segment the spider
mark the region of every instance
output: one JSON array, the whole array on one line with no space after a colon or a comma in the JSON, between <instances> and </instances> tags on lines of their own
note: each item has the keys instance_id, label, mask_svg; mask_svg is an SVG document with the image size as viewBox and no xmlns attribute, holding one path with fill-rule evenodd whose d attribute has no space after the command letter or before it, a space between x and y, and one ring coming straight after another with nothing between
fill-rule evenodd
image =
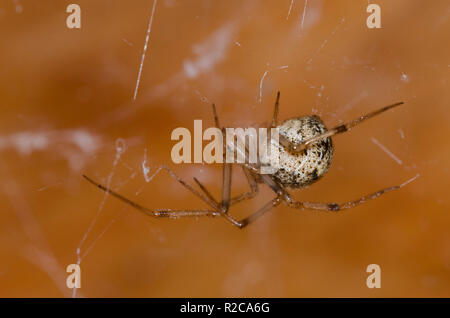
<instances>
[{"instance_id":1,"label":"spider","mask_svg":"<svg viewBox=\"0 0 450 318\"><path fill-rule=\"evenodd\" d=\"M272 120L270 127L277 127L279 131L279 160L276 172L272 174L260 174L254 165L239 163L248 182L250 190L231 198L232 168L232 163L223 163L222 178L222 201L216 200L201 182L197 178L193 178L201 191L197 190L182 179L166 166L161 167L183 186L211 207L206 210L189 210L149 209L96 182L85 175L82 176L97 187L137 209L147 215L155 217L198 217L202 216L215 217L222 217L241 230L262 216L271 209L283 202L289 207L296 209L339 211L352 208L386 193L401 188L404 184L383 189L355 200L342 203L302 202L293 200L287 189L297 189L304 188L319 180L328 170L331 164L333 156L333 145L331 137L349 131L355 126L366 120L404 103L399 102L386 106L328 130L318 115L289 118L278 125L280 91L276 98ZM270 187L276 196L256 211L241 220L237 220L228 213L230 207L242 201L252 199L258 192L258 186L262 183ZM215 104L212 104L215 126L223 130L220 126Z\"/></svg>"}]
</instances>

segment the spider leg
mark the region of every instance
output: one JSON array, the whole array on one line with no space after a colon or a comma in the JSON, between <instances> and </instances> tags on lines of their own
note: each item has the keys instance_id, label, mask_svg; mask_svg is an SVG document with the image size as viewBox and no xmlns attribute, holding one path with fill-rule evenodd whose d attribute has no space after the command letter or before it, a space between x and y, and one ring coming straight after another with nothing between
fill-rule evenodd
<instances>
[{"instance_id":1,"label":"spider leg","mask_svg":"<svg viewBox=\"0 0 450 318\"><path fill-rule=\"evenodd\" d=\"M254 176L245 166L241 166L242 169L246 177L248 183L250 187L250 191L248 191L234 197L231 197L230 200L229 206L231 206L240 202L248 199L252 199L258 192L258 186ZM200 188L205 194L207 196L214 202L216 203L218 211L219 209L220 211L220 206L219 202L215 199L207 189L198 179L194 177L195 182L197 183Z\"/></svg>"},{"instance_id":2,"label":"spider leg","mask_svg":"<svg viewBox=\"0 0 450 318\"><path fill-rule=\"evenodd\" d=\"M220 204L203 185L195 177L194 179L209 200L218 207L221 212L221 215L227 219L231 223L241 229L253 222L267 212L273 207L277 206L281 203L280 196L287 193L271 178L266 175L262 175L262 180L272 188L275 193L277 193L277 197L273 199L258 210L242 220L238 221L228 214L229 205L235 204L244 200L253 198L258 191L257 183L252 171L257 171L253 165L243 164L241 166L245 174L250 187L250 192L247 192L233 198L231 198L232 168L232 164L223 162L222 181L222 200ZM213 113L216 127L220 129L224 132L224 128L220 126L215 104L212 104ZM278 91L275 107L273 123L277 122L278 109L280 93ZM225 151L224 152L224 162L225 162ZM290 200L289 196L287 194L286 197ZM224 145L224 150L226 150L226 146ZM247 155L247 149L245 149Z\"/></svg>"},{"instance_id":3,"label":"spider leg","mask_svg":"<svg viewBox=\"0 0 450 318\"><path fill-rule=\"evenodd\" d=\"M273 118L272 119L272 123L271 127L276 127L278 124L278 119L279 107L280 91L278 91L277 94L276 100L274 108Z\"/></svg>"},{"instance_id":4,"label":"spider leg","mask_svg":"<svg viewBox=\"0 0 450 318\"><path fill-rule=\"evenodd\" d=\"M232 165L229 163L225 163L226 147L224 143L223 159L222 184L222 200L219 206L218 203L200 182L196 180L197 183L208 198L213 200L218 208L224 213L227 213L229 206L230 202L230 198L232 177ZM214 102L212 105L213 114L216 128L222 129L222 136L225 132L225 129L220 126L219 120L216 108Z\"/></svg>"},{"instance_id":5,"label":"spider leg","mask_svg":"<svg viewBox=\"0 0 450 318\"><path fill-rule=\"evenodd\" d=\"M242 224L234 219L233 217L228 214L228 210L230 206L231 200L232 167L232 163L224 163L226 162L225 158L226 154L226 146L224 142L224 149L223 153L224 155L223 159L222 184L222 200L220 203L216 200L213 197L205 187L197 180L195 181L200 187L207 197L215 203L217 210L221 211L221 215L232 224L240 228L242 227ZM216 109L215 104L212 104L212 107L216 129L217 128L221 129L223 134L225 133L225 129L220 126L219 120Z\"/></svg>"},{"instance_id":6,"label":"spider leg","mask_svg":"<svg viewBox=\"0 0 450 318\"><path fill-rule=\"evenodd\" d=\"M216 206L213 200L212 202L208 197L203 195L196 190L191 186L188 184L181 178L175 174L172 170L167 167L163 165L162 168L167 171L170 175L170 176L176 180L187 189L195 195L205 202L210 206L215 209L217 207Z\"/></svg>"},{"instance_id":7,"label":"spider leg","mask_svg":"<svg viewBox=\"0 0 450 318\"><path fill-rule=\"evenodd\" d=\"M213 102L212 106L214 118L216 128L219 128L220 130L220 126L218 117L215 105Z\"/></svg>"},{"instance_id":8,"label":"spider leg","mask_svg":"<svg viewBox=\"0 0 450 318\"><path fill-rule=\"evenodd\" d=\"M142 212L147 215L155 217L191 217L206 216L210 216L214 217L217 216L221 216L221 213L216 211L210 210L181 210L159 209L148 209L133 201L110 189L96 182L85 175L82 176L91 183L102 190L124 202Z\"/></svg>"},{"instance_id":9,"label":"spider leg","mask_svg":"<svg viewBox=\"0 0 450 318\"><path fill-rule=\"evenodd\" d=\"M169 174L170 176L176 180L188 190L195 195L214 209L218 208L217 207L217 206L211 199L204 195L200 193L178 176L170 169L163 165L159 168L166 170ZM127 199L120 195L118 196L113 194L115 193L115 192L103 186L98 183L95 182L91 179L85 175L83 175L83 177L101 189L111 194L124 201L128 200L129 201L131 202L131 200Z\"/></svg>"},{"instance_id":10,"label":"spider leg","mask_svg":"<svg viewBox=\"0 0 450 318\"><path fill-rule=\"evenodd\" d=\"M232 170L232 164L225 162L226 146L224 142L224 159L222 177L223 177L222 184L222 200L220 204L220 209L223 213L222 215L231 223L239 228L243 228L261 216L271 208L279 204L280 203L279 196L275 199L271 201L256 212L245 218L240 221L238 221L228 214L228 210L230 206L244 200L253 198L258 191L257 183L252 171L257 171L257 168L248 164L241 165L250 186L250 192L247 192L235 197L231 198ZM221 129L224 134L224 128L220 126L215 104L212 104L213 111L216 127ZM204 186L197 180L195 180L205 194L217 204L218 203ZM275 111L273 120L276 124L277 119L279 99L280 94L278 91L275 107ZM247 155L247 149L245 149Z\"/></svg>"},{"instance_id":11,"label":"spider leg","mask_svg":"<svg viewBox=\"0 0 450 318\"><path fill-rule=\"evenodd\" d=\"M193 179L208 198L213 202L214 202L217 207L217 209L220 209L220 204L218 202L206 188L198 179L194 177Z\"/></svg>"},{"instance_id":12,"label":"spider leg","mask_svg":"<svg viewBox=\"0 0 450 318\"><path fill-rule=\"evenodd\" d=\"M239 221L238 222L237 226L241 229L252 223L256 220L262 216L272 208L278 206L281 202L281 196L277 196L262 207L258 210L247 217Z\"/></svg>"},{"instance_id":13,"label":"spider leg","mask_svg":"<svg viewBox=\"0 0 450 318\"><path fill-rule=\"evenodd\" d=\"M349 131L352 128L357 125L368 119L369 119L390 109L403 104L403 102L399 102L384 107L359 117L346 123L342 124L331 129L321 134L311 138L305 140L299 144L288 141L284 136L280 135L279 138L281 144L292 152L296 153L301 152L305 149L311 144L323 139L342 133Z\"/></svg>"},{"instance_id":14,"label":"spider leg","mask_svg":"<svg viewBox=\"0 0 450 318\"><path fill-rule=\"evenodd\" d=\"M223 212L227 213L230 203L231 190L232 176L232 164L230 163L223 163L222 195L221 207Z\"/></svg>"},{"instance_id":15,"label":"spider leg","mask_svg":"<svg viewBox=\"0 0 450 318\"><path fill-rule=\"evenodd\" d=\"M295 201L287 202L287 205L292 208L310 209L315 210L338 211L353 208L368 201L377 198L383 194L399 189L404 185L399 186L395 186L383 189L371 194L365 195L358 199L339 204L337 203L332 203L310 202L305 202Z\"/></svg>"},{"instance_id":16,"label":"spider leg","mask_svg":"<svg viewBox=\"0 0 450 318\"><path fill-rule=\"evenodd\" d=\"M244 173L246 177L248 183L250 187L250 191L241 194L230 199L230 206L240 202L244 200L251 199L258 193L258 186L254 176L245 166L241 166Z\"/></svg>"},{"instance_id":17,"label":"spider leg","mask_svg":"<svg viewBox=\"0 0 450 318\"><path fill-rule=\"evenodd\" d=\"M249 169L257 169L254 167L249 167L250 165L245 164L241 166L245 174L251 189L251 191L242 194L236 197L231 198L232 170L232 163L226 163L225 157L226 155L226 146L224 142L223 160L222 183L222 200L220 204L220 209L223 213L227 213L230 205L237 203L245 199L249 199L254 197L258 190L256 182ZM215 104L212 104L212 107L216 129L217 128L221 129L223 134L225 133L224 127L220 127L219 120ZM205 194L217 204L218 204L218 201L214 199L205 187L197 180L195 180ZM248 156L248 151L245 147L245 155ZM278 94L276 106L278 105L279 93Z\"/></svg>"},{"instance_id":18,"label":"spider leg","mask_svg":"<svg viewBox=\"0 0 450 318\"><path fill-rule=\"evenodd\" d=\"M262 207L258 210L247 217L239 221L235 225L241 229L252 223L266 213L272 208L277 206L284 200L287 202L292 202L290 196L284 188L274 180L268 175L259 175L262 181L268 185L277 195L276 197L267 203ZM248 177L250 174L253 180L250 184L251 187L255 187L255 191L256 190L252 196L256 195L257 187L257 183L255 177L251 174L250 170L243 169L248 172L246 174Z\"/></svg>"}]
</instances>

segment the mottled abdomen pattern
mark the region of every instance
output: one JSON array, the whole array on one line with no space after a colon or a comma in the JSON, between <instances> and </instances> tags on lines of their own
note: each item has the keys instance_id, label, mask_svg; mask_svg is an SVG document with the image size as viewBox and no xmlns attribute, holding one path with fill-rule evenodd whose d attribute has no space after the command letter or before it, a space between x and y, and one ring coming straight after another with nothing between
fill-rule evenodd
<instances>
[{"instance_id":1,"label":"mottled abdomen pattern","mask_svg":"<svg viewBox=\"0 0 450 318\"><path fill-rule=\"evenodd\" d=\"M289 188L300 188L308 186L315 182L319 179L327 172L332 161L333 153L333 147L331 138L329 137L309 145L303 152L297 153L290 152L280 144L278 145L279 151L279 162L271 165L279 170L272 176L280 183ZM283 122L278 126L280 135L282 135L291 142L300 143L307 139L328 131L321 118L315 115L311 116L307 116L289 119Z\"/></svg>"}]
</instances>

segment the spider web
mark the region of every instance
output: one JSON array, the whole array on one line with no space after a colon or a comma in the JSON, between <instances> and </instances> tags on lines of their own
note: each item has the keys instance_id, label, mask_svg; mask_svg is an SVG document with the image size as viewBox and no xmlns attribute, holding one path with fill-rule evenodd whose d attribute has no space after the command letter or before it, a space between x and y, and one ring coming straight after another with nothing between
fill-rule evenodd
<instances>
[{"instance_id":1,"label":"spider web","mask_svg":"<svg viewBox=\"0 0 450 318\"><path fill-rule=\"evenodd\" d=\"M192 44L192 54L183 60L179 69L164 81L147 88L143 79L152 72L143 72L145 59L151 57L152 36L157 32L164 32L156 25L159 7L171 2L155 1L152 4L147 26L143 51L138 66L138 74L132 97L129 102L121 105L113 112L101 115L99 119L106 126L132 117L146 104L168 97L182 87L187 86L200 102L208 104L213 100L212 95L219 95L218 90L207 90L208 86L195 87L194 81L206 75L220 77L219 67L225 63L234 50L244 50L247 44L239 38L239 31L246 26L245 17L247 12L257 11L258 5L242 5L224 22L216 24L214 29L205 37ZM71 170L79 174L107 142L105 138L81 128L65 130L26 130L11 134L0 134L0 151L12 150L24 157L43 152L53 152L67 161ZM34 215L35 211L27 201L21 186L10 172L3 171L9 184L2 189L18 217L20 226L30 243L25 246L22 252L23 257L43 270L53 281L63 295L70 296L65 285L65 278L67 274L55 255ZM259 76L250 85L253 98L252 103L264 105L272 99L274 83L282 76L299 70L309 75L309 68L314 68L316 62L339 35L346 32L354 17L343 16L335 21L334 25L322 39L316 48L298 64L268 57L260 67ZM328 109L331 93L326 83L306 75L298 78L298 82L314 92L315 100L311 112L331 117L337 122L355 109L371 95L367 89L356 93L346 103L333 109ZM286 2L286 11L279 18L291 24L292 33L298 39L307 38L309 32L323 21L323 2L292 0ZM381 151L400 168L412 173L409 179L400 184L403 186L417 179L420 175L418 165L408 151L407 145L409 138L405 128L400 126L394 129L397 133L397 137L404 141L406 149L397 149L389 145L389 141L375 135L369 137L368 142L374 145L373 151ZM106 225L96 230L97 222L110 196L105 192L86 230L82 234L75 251L76 263L80 266L120 216L120 211L113 216ZM262 281L267 270L263 262L258 260L250 263L242 269L237 261L232 269L238 275L230 275L226 280L224 289L231 294L245 292L245 287L236 287L238 282L246 282L252 284ZM146 146L142 150L142 159L138 166L131 166L130 180L136 170L143 174L143 184L134 195L142 193L146 183L150 182L161 172L161 167L155 168L150 162ZM259 230L265 232L264 239L258 240L254 238L252 243L261 251L270 250L274 258L280 258L280 240L274 239L273 231L269 224ZM117 184L114 178L117 167L127 149L127 141L118 138L115 142L115 153L111 159L112 165L106 179L105 185L109 188L117 189ZM402 70L395 85L409 85L413 80L407 72ZM44 184L35 191L42 192L65 183L62 179L52 183ZM14 0L15 11L19 14L26 9L20 0ZM274 287L275 293L283 290L284 286L280 278L279 283ZM72 297L88 296L73 288ZM139 50L138 45L132 45L132 49ZM356 64L361 62L351 60L349 64ZM341 62L341 67L347 66L346 62Z\"/></svg>"}]
</instances>

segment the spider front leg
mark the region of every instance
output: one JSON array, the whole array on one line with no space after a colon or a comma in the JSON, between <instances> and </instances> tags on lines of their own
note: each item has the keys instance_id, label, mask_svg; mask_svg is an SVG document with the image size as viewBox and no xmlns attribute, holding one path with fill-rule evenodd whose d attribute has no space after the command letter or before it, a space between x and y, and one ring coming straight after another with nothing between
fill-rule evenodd
<instances>
[{"instance_id":1,"label":"spider front leg","mask_svg":"<svg viewBox=\"0 0 450 318\"><path fill-rule=\"evenodd\" d=\"M295 143L291 142L281 135L279 137L279 142L287 149L292 152L297 153L301 152L307 148L311 144L326 138L349 131L350 129L366 120L371 118L388 110L395 107L403 104L403 102L399 102L384 107L359 117L359 118L352 120L348 122L335 127L323 133L311 138L305 140L300 143Z\"/></svg>"}]
</instances>

